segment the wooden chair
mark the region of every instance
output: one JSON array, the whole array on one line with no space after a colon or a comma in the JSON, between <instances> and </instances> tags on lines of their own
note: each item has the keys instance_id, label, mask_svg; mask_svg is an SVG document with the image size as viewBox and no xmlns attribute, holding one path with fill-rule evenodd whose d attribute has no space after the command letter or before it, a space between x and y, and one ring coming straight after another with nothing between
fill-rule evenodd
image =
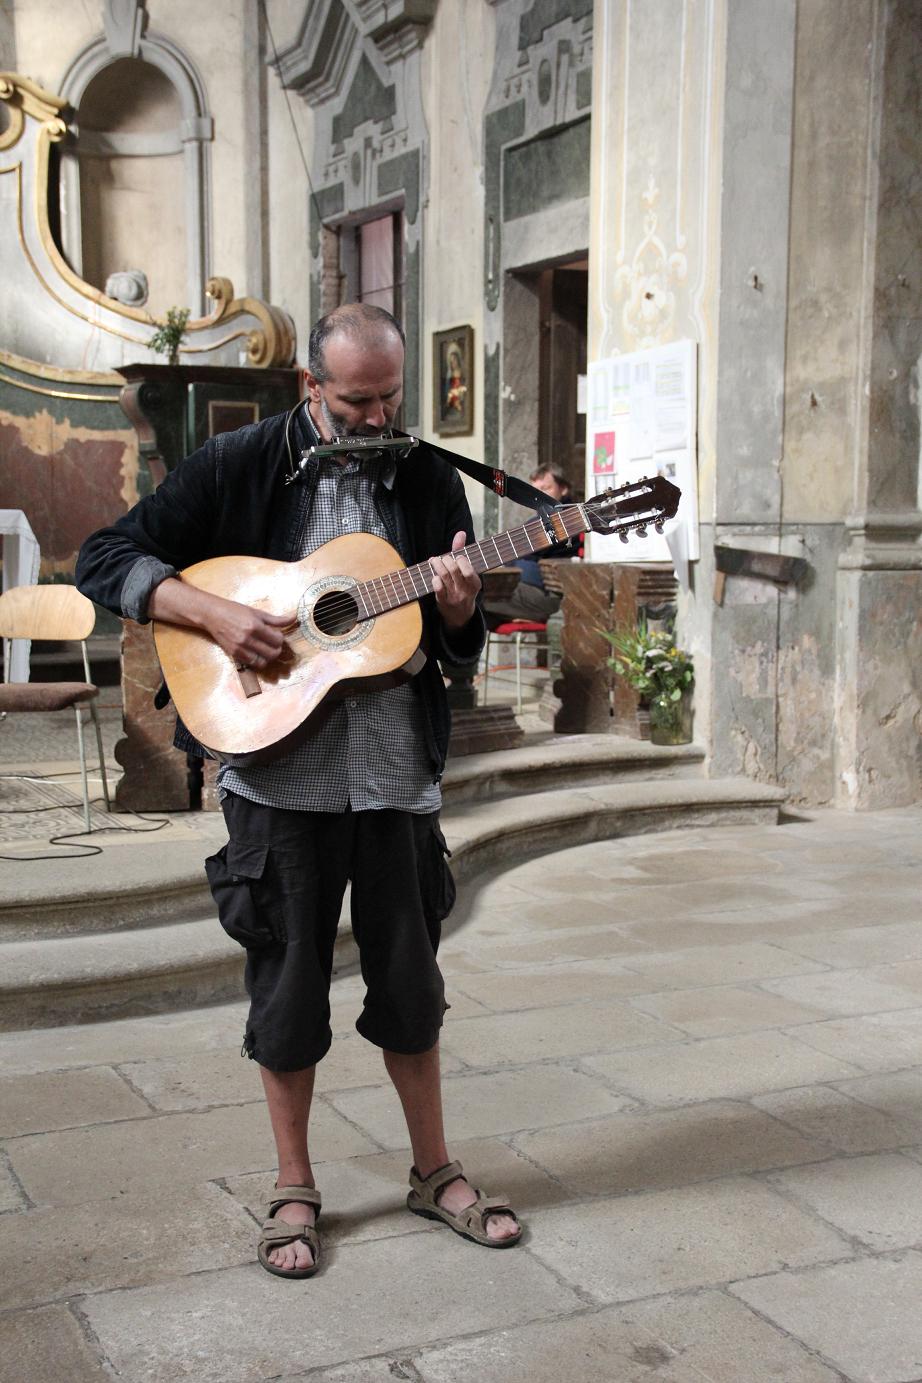
<instances>
[{"instance_id":1,"label":"wooden chair","mask_svg":"<svg viewBox=\"0 0 922 1383\"><path fill-rule=\"evenodd\" d=\"M72 586L61 585L15 587L0 595L0 635L4 638L80 642L86 681L82 682L20 683L0 683L0 713L59 711L73 706L76 718L82 781L84 819L87 831L91 829L86 757L84 737L83 706L89 710L95 730L103 792L107 812L110 805L97 702L98 688L92 683L86 641L95 626L95 611L92 603Z\"/></svg>"}]
</instances>

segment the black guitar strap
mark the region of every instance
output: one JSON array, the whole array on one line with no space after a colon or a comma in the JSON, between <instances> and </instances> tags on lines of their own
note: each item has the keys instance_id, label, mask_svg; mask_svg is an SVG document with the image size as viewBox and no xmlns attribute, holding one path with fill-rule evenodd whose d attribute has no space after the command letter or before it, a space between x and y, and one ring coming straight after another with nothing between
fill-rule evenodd
<instances>
[{"instance_id":1,"label":"black guitar strap","mask_svg":"<svg viewBox=\"0 0 922 1383\"><path fill-rule=\"evenodd\" d=\"M535 510L540 516L545 517L557 507L547 494L520 478L448 450L427 440L424 444L432 451L457 469L475 480L501 497L505 497L516 503ZM395 430L394 436L409 436Z\"/></svg>"}]
</instances>

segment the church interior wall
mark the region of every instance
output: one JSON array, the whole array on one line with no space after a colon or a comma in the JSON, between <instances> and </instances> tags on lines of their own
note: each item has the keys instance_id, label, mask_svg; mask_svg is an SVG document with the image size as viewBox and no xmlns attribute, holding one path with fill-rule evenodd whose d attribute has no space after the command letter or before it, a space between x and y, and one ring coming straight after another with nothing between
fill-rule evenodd
<instances>
[{"instance_id":1,"label":"church interior wall","mask_svg":"<svg viewBox=\"0 0 922 1383\"><path fill-rule=\"evenodd\" d=\"M897 0L843 7L828 0L663 5L656 23L627 3L596 3L589 358L690 337L698 343L700 561L692 566L689 591L680 598L679 633L696 657L696 734L710 745L710 770L782 782L795 801L864 807L919 800L919 441L915 365L922 352L918 334L917 236L912 230L918 155L918 87L908 72L920 35L919 7ZM797 584L728 577L720 604L713 597L717 543L805 558L807 575Z\"/></svg>"},{"instance_id":2,"label":"church interior wall","mask_svg":"<svg viewBox=\"0 0 922 1383\"><path fill-rule=\"evenodd\" d=\"M301 364L319 301L321 224L344 227L380 210L404 209L406 296L409 336L408 425L433 436L433 333L465 324L474 329L472 432L443 438L450 448L527 475L537 450L537 266L589 253L589 359L687 337L698 345L698 449L702 555L680 600L679 632L697 660L696 736L710 746L710 769L781 781L796 800L870 806L922 796L918 725L922 721L918 365L922 352L917 233L918 89L913 63L922 24L915 0L772 0L661 0L653 7L617 0L438 1L418 24L403 14L400 43L383 37L368 7L339 6L352 34L320 75L306 4L267 0L267 17L248 0L190 10L183 0L148 0L149 29L180 47L201 77L215 131L209 143L208 263L244 293L281 304L296 321ZM102 31L103 4L59 7L50 0L31 0L3 13L14 67L55 93L73 61ZM804 557L808 575L797 586L730 578L721 605L712 596L717 542ZM470 482L468 491L478 528L508 527L521 514ZM589 189L574 184L576 161L553 162L592 120ZM274 44L303 64L285 92L274 67ZM378 94L354 95L360 55ZM345 139L335 127L351 98ZM392 122L380 105L382 92L395 102Z\"/></svg>"},{"instance_id":3,"label":"church interior wall","mask_svg":"<svg viewBox=\"0 0 922 1383\"><path fill-rule=\"evenodd\" d=\"M282 303L296 321L299 339L306 334L309 315L307 228L303 165L292 121L308 154L311 146L311 111L303 102L289 102L264 60L268 42L257 7L244 0L195 7L194 24L184 0L150 0L148 32L165 36L184 52L202 79L215 129L209 148L211 191L207 230L209 268L233 281L237 293ZM15 8L12 19L16 69L56 93L73 61L103 31L103 5L59 6L52 0L32 0ZM151 280L151 309L158 312L167 306L192 306L196 316L200 306L188 303L188 294L171 280L167 293L158 292L157 264L119 266L145 268ZM133 215L130 198L121 204L119 245L143 244L146 232ZM283 0L269 0L269 20L275 31L282 31L291 6Z\"/></svg>"},{"instance_id":4,"label":"church interior wall","mask_svg":"<svg viewBox=\"0 0 922 1383\"><path fill-rule=\"evenodd\" d=\"M428 187L423 206L422 266L423 396L425 403L420 421L422 433L434 439L431 401L438 386L433 373L432 333L470 324L474 329L473 430L469 435L445 437L448 448L479 460L483 455L484 385L483 224L483 159L482 118L489 84L494 42L495 11L488 5L473 5L463 0L441 0L422 52L421 84L428 141ZM484 490L473 481L465 484L477 527L482 526Z\"/></svg>"},{"instance_id":5,"label":"church interior wall","mask_svg":"<svg viewBox=\"0 0 922 1383\"><path fill-rule=\"evenodd\" d=\"M305 186L302 157L310 164L314 138L313 114L309 104L284 91L270 67L264 61L259 91L259 137L264 167L264 195L257 198L257 210L262 219L261 262L264 275L259 297L284 305L296 324L299 364L306 364L311 314L309 193ZM279 47L290 36L286 29L291 9L288 0L266 0L271 34L262 36L267 56L272 54L272 39ZM251 185L254 195L258 192L254 179Z\"/></svg>"},{"instance_id":6,"label":"church interior wall","mask_svg":"<svg viewBox=\"0 0 922 1383\"><path fill-rule=\"evenodd\" d=\"M596 0L594 22L588 332L590 361L688 338L696 342L698 381L698 483L702 559L689 568L689 589L679 593L678 631L696 661L695 735L703 743L713 744L716 710L712 705L720 653L711 657L714 519L716 502L721 391L719 340L727 14L720 0L704 5L675 0L649 24L627 0Z\"/></svg>"}]
</instances>

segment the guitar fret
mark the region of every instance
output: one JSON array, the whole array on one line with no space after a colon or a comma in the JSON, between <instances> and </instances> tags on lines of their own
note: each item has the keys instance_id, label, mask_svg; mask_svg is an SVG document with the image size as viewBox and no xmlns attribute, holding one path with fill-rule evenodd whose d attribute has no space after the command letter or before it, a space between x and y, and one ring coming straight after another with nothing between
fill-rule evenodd
<instances>
[{"instance_id":1,"label":"guitar fret","mask_svg":"<svg viewBox=\"0 0 922 1383\"><path fill-rule=\"evenodd\" d=\"M457 558L465 554L475 572L487 571L521 557L544 551L558 541L554 531L549 531L541 518L534 518L521 527L474 542L453 555ZM420 598L432 591L433 572L428 562L405 568L369 580L356 589L356 599L360 606L360 618L369 618ZM570 539L587 530L592 526L585 504L571 504L555 510L555 527L558 533L561 525ZM623 487L618 493L619 498L630 487ZM622 527L633 526L622 520Z\"/></svg>"},{"instance_id":2,"label":"guitar fret","mask_svg":"<svg viewBox=\"0 0 922 1383\"><path fill-rule=\"evenodd\" d=\"M416 574L419 568L415 566L408 569L413 585L414 594L418 595L426 593L425 587L425 583L423 583L423 591L421 592L418 590L416 582Z\"/></svg>"}]
</instances>

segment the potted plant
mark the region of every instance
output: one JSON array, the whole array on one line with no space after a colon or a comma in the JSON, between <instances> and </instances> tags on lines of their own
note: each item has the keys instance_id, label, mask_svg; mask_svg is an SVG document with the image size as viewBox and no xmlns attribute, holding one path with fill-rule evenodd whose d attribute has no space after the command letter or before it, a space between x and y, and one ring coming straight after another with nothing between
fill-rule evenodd
<instances>
[{"instance_id":1,"label":"potted plant","mask_svg":"<svg viewBox=\"0 0 922 1383\"><path fill-rule=\"evenodd\" d=\"M617 674L624 677L649 709L651 742L661 744L687 743L691 741L691 693L694 683L693 659L688 652L677 647L672 630L652 631L642 618L635 627L600 632L612 646L612 654L606 662Z\"/></svg>"},{"instance_id":2,"label":"potted plant","mask_svg":"<svg viewBox=\"0 0 922 1383\"><path fill-rule=\"evenodd\" d=\"M166 320L158 322L158 329L149 340L149 348L158 354L166 355L168 365L179 365L179 351L190 315L190 309L172 307L167 310Z\"/></svg>"}]
</instances>

